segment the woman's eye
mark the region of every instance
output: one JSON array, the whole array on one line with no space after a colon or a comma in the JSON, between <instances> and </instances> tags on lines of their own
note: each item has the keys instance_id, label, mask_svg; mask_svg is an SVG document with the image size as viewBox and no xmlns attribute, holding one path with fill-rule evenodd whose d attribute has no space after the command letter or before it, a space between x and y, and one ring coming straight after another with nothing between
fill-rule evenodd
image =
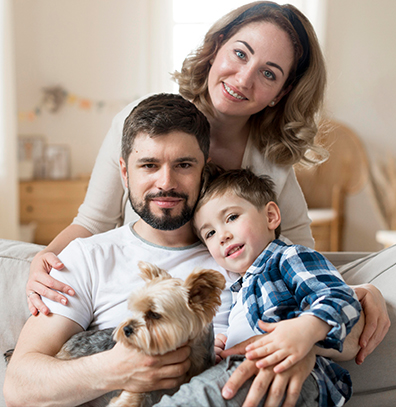
<instances>
[{"instance_id":1,"label":"woman's eye","mask_svg":"<svg viewBox=\"0 0 396 407\"><path fill-rule=\"evenodd\" d=\"M243 52L239 50L235 50L235 53L237 57L241 59L245 59L246 58L246 54Z\"/></svg>"},{"instance_id":2,"label":"woman's eye","mask_svg":"<svg viewBox=\"0 0 396 407\"><path fill-rule=\"evenodd\" d=\"M266 77L268 79L274 80L275 78L275 76L272 72L268 70L264 70L263 74L265 78Z\"/></svg>"}]
</instances>

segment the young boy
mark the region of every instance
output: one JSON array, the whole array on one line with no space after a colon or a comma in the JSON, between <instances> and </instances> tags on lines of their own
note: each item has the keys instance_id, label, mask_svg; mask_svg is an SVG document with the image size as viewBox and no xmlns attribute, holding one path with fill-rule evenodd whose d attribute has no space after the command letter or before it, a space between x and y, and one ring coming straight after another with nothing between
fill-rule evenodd
<instances>
[{"instance_id":1,"label":"young boy","mask_svg":"<svg viewBox=\"0 0 396 407\"><path fill-rule=\"evenodd\" d=\"M194 225L199 238L204 242L217 263L228 271L242 276L231 286L234 304L230 314L227 343L228 348L257 334L268 333L247 347L247 358L257 360L258 369L275 364L274 371L279 373L289 368L309 353L314 345L336 349L341 352L345 337L360 317L360 305L353 291L343 282L336 269L319 253L302 246L288 245L279 239L281 218L274 191L274 183L267 177L258 177L248 170L232 170L221 174L207 183L196 206ZM319 406L342 405L351 397L351 383L349 373L330 360L318 355L312 374L319 387Z\"/></svg>"}]
</instances>

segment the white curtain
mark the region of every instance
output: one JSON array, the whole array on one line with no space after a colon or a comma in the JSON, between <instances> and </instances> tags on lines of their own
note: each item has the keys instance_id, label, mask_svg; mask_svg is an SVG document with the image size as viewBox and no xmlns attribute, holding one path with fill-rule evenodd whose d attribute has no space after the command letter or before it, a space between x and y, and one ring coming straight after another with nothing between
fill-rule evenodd
<instances>
[{"instance_id":1,"label":"white curtain","mask_svg":"<svg viewBox=\"0 0 396 407\"><path fill-rule=\"evenodd\" d=\"M0 0L0 238L15 239L19 239L18 214L19 210L18 199L17 154L16 117L14 63L12 17L12 0Z\"/></svg>"}]
</instances>

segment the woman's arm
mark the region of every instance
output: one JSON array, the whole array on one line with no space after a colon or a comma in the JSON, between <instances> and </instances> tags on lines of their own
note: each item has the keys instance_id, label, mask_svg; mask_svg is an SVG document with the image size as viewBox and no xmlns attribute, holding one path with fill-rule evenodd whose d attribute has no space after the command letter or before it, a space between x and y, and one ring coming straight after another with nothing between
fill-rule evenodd
<instances>
[{"instance_id":1,"label":"woman's arm","mask_svg":"<svg viewBox=\"0 0 396 407\"><path fill-rule=\"evenodd\" d=\"M64 267L62 263L57 256L73 239L80 237L88 237L93 234L81 226L72 224L65 229L44 249L36 254L31 263L29 277L26 287L26 293L28 300L29 309L32 315L36 316L39 312L43 314L48 315L50 311L46 305L41 300L42 295L54 301L67 305L67 298L60 293L66 293L69 295L74 295L74 291L70 286L60 282L51 277L50 272L53 267L60 270Z\"/></svg>"},{"instance_id":2,"label":"woman's arm","mask_svg":"<svg viewBox=\"0 0 396 407\"><path fill-rule=\"evenodd\" d=\"M348 361L354 359L357 355L361 348L359 344L359 339L363 330L365 323L365 318L363 310L360 315L360 319L354 326L349 334L346 338L343 345L343 349L341 353L336 350L332 349L326 349L321 347L315 346L314 348L316 354L332 359L339 362L344 361Z\"/></svg>"}]
</instances>

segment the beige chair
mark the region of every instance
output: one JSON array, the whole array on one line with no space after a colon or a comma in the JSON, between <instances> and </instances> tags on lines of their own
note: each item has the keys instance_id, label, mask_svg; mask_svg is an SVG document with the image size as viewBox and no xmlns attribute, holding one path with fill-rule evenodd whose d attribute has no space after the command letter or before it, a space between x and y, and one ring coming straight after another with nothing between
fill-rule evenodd
<instances>
[{"instance_id":1,"label":"beige chair","mask_svg":"<svg viewBox=\"0 0 396 407\"><path fill-rule=\"evenodd\" d=\"M309 211L309 215L312 220L311 228L315 242L315 249L319 251L342 251L342 236L344 221L344 211L345 197L359 192L367 181L368 175L368 159L363 145L357 135L348 127L340 123L327 120L318 135L318 142L324 146L330 153L328 160L321 165L308 168L296 167L297 178L307 201Z\"/></svg>"}]
</instances>

